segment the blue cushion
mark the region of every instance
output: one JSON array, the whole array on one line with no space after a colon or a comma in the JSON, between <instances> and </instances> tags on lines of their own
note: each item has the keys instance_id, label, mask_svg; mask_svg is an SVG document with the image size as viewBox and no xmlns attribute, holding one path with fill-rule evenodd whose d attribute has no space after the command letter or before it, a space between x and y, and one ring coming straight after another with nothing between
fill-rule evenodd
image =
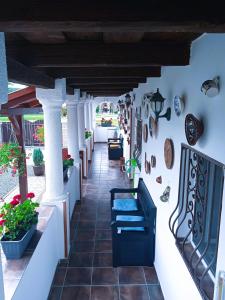
<instances>
[{"instance_id":1,"label":"blue cushion","mask_svg":"<svg viewBox=\"0 0 225 300\"><path fill-rule=\"evenodd\" d=\"M116 199L113 201L113 205L112 209L114 210L125 211L134 211L138 210L137 203L136 199L130 198L126 199Z\"/></svg>"},{"instance_id":2,"label":"blue cushion","mask_svg":"<svg viewBox=\"0 0 225 300\"><path fill-rule=\"evenodd\" d=\"M144 217L140 216L122 215L117 215L116 217L116 221L143 221L144 219ZM118 226L117 231L119 234L122 230L127 231L144 231L144 227L119 227Z\"/></svg>"}]
</instances>

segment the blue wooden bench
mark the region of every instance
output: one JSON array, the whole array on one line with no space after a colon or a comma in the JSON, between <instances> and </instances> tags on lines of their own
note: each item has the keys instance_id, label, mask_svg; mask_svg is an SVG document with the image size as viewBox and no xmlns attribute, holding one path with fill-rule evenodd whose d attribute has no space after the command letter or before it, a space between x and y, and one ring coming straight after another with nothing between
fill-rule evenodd
<instances>
[{"instance_id":1,"label":"blue wooden bench","mask_svg":"<svg viewBox=\"0 0 225 300\"><path fill-rule=\"evenodd\" d=\"M111 195L111 216L112 238L113 260L113 267L122 266L153 266L155 254L155 238L156 216L156 207L148 190L142 178L139 181L137 188L127 188L129 189L114 188L110 191ZM134 202L128 205L129 201L124 198L119 199L114 197L118 193L136 193L136 206ZM121 206L121 201L127 201L127 204Z\"/></svg>"}]
</instances>

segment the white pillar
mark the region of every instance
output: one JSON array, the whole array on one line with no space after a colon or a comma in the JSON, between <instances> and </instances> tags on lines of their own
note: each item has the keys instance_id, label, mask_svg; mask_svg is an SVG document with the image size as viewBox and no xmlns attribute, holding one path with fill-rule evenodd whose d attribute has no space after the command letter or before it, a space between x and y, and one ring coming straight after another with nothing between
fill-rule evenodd
<instances>
[{"instance_id":1,"label":"white pillar","mask_svg":"<svg viewBox=\"0 0 225 300\"><path fill-rule=\"evenodd\" d=\"M8 87L7 68L6 61L5 42L4 33L2 32L0 32L0 110L1 108L1 104L6 103L8 100ZM1 258L1 252L0 254L0 299L5 299L4 294L4 289L3 276Z\"/></svg>"},{"instance_id":2,"label":"white pillar","mask_svg":"<svg viewBox=\"0 0 225 300\"><path fill-rule=\"evenodd\" d=\"M85 134L85 113L84 102L86 101L82 100L86 98L86 93L83 93L82 98L83 99L79 101L78 108L78 121L79 127L78 125L79 139L79 148L82 152L83 150L83 164L84 162L83 169L83 176L86 177L87 177L87 155L86 151Z\"/></svg>"},{"instance_id":3,"label":"white pillar","mask_svg":"<svg viewBox=\"0 0 225 300\"><path fill-rule=\"evenodd\" d=\"M78 101L79 97L78 93L80 93L79 90L74 90L75 94L73 95L67 95L66 106L67 104L67 125L68 147L68 152L74 160L74 164L73 169L75 181L73 181L73 185L72 192L75 194L71 195L72 199L79 200L80 200L81 197L80 192L80 166L79 147L78 126ZM73 205L74 207L75 203L75 201Z\"/></svg>"},{"instance_id":4,"label":"white pillar","mask_svg":"<svg viewBox=\"0 0 225 300\"><path fill-rule=\"evenodd\" d=\"M74 163L78 163L80 162L79 153L79 146L78 127L78 101L76 97L76 95L67 95L66 106L67 104L67 126L68 146L68 152L74 160Z\"/></svg>"},{"instance_id":5,"label":"white pillar","mask_svg":"<svg viewBox=\"0 0 225 300\"><path fill-rule=\"evenodd\" d=\"M61 113L61 109L62 105L65 100L66 96L66 83L64 79L57 79L55 82L55 89L48 89L36 88L36 96L42 105L43 110L44 114L45 142L45 166L46 184L46 188L45 197L47 201L53 201L65 199L63 177L62 150L62 136Z\"/></svg>"},{"instance_id":6,"label":"white pillar","mask_svg":"<svg viewBox=\"0 0 225 300\"><path fill-rule=\"evenodd\" d=\"M1 104L3 104L7 102L8 100L8 85L7 68L6 59L5 40L4 33L2 32L0 32L0 110L1 108Z\"/></svg>"},{"instance_id":7,"label":"white pillar","mask_svg":"<svg viewBox=\"0 0 225 300\"><path fill-rule=\"evenodd\" d=\"M91 99L89 109L90 120L91 130L93 131L94 130L93 117L93 97L91 97Z\"/></svg>"},{"instance_id":8,"label":"white pillar","mask_svg":"<svg viewBox=\"0 0 225 300\"><path fill-rule=\"evenodd\" d=\"M90 120L89 107L89 102L90 104L89 99L88 97L85 101L85 126L87 130L91 130Z\"/></svg>"}]
</instances>

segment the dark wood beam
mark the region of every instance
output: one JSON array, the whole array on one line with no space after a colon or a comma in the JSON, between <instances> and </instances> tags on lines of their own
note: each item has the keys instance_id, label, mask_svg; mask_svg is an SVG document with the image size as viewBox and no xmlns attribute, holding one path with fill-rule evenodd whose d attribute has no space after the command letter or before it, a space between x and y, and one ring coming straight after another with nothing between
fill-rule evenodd
<instances>
[{"instance_id":1,"label":"dark wood beam","mask_svg":"<svg viewBox=\"0 0 225 300\"><path fill-rule=\"evenodd\" d=\"M83 0L71 1L54 1L47 0L42 3L41 1L30 1L22 0L13 2L13 12L12 9L12 3L9 1L4 3L1 8L0 15L0 31L11 32L20 32L47 31L106 32L144 31L153 32L171 31L180 32L225 32L225 19L224 14L223 1L217 1L215 9L212 9L212 2L199 0L197 5L195 0L183 1L143 1L139 2L135 1L104 1L100 0L94 1Z\"/></svg>"},{"instance_id":2,"label":"dark wood beam","mask_svg":"<svg viewBox=\"0 0 225 300\"><path fill-rule=\"evenodd\" d=\"M25 95L21 97L19 97L13 100L8 101L7 103L2 105L2 109L14 108L20 105L21 104L29 103L30 102L36 100L36 96L35 93L31 93L26 95Z\"/></svg>"},{"instance_id":3,"label":"dark wood beam","mask_svg":"<svg viewBox=\"0 0 225 300\"><path fill-rule=\"evenodd\" d=\"M98 85L100 84L94 85L91 84L83 86L81 85L76 85L75 88L79 88L83 90L87 89L88 90L96 89L99 90L116 89L130 89L137 88L138 86L138 84L110 84Z\"/></svg>"},{"instance_id":4,"label":"dark wood beam","mask_svg":"<svg viewBox=\"0 0 225 300\"><path fill-rule=\"evenodd\" d=\"M111 77L113 78L107 77L109 78L102 77L96 78L90 77L86 77L88 78L75 78L69 79L67 80L67 84L71 86L77 86L75 85L82 86L95 85L114 84L116 83L121 84L133 84L144 83L146 82L146 78L144 77L128 78L124 77L119 78Z\"/></svg>"},{"instance_id":5,"label":"dark wood beam","mask_svg":"<svg viewBox=\"0 0 225 300\"><path fill-rule=\"evenodd\" d=\"M105 66L114 67L124 67L128 66L132 67L137 66L172 66L189 65L190 47L188 44L180 44L143 42L139 43L125 44L106 44L98 42L78 42L76 43L68 44L46 45L45 44L39 45L16 44L7 47L7 54L29 66L34 67L101 67Z\"/></svg>"},{"instance_id":6,"label":"dark wood beam","mask_svg":"<svg viewBox=\"0 0 225 300\"><path fill-rule=\"evenodd\" d=\"M65 78L81 79L90 78L90 77L95 78L122 78L127 77L125 78L144 77L161 77L161 67L125 67L121 68L103 67L79 68L81 67L67 68L62 68L64 67L58 68L53 67L51 68L39 68L44 71L51 76L58 78L58 77Z\"/></svg>"},{"instance_id":7,"label":"dark wood beam","mask_svg":"<svg viewBox=\"0 0 225 300\"><path fill-rule=\"evenodd\" d=\"M7 58L8 79L8 80L12 82L19 83L27 85L33 85L37 87L46 88L54 88L55 84L55 79L43 73L32 69L19 62L12 58L8 57Z\"/></svg>"},{"instance_id":8,"label":"dark wood beam","mask_svg":"<svg viewBox=\"0 0 225 300\"><path fill-rule=\"evenodd\" d=\"M19 115L30 114L34 114L43 113L42 107L36 107L32 108L20 108L4 109L0 109L0 114L3 115L10 116Z\"/></svg>"}]
</instances>

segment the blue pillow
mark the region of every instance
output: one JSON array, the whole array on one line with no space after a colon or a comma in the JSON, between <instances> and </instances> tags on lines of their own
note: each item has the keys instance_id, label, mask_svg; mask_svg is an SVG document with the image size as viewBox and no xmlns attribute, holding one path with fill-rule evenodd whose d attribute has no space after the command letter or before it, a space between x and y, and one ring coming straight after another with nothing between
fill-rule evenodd
<instances>
[{"instance_id":1,"label":"blue pillow","mask_svg":"<svg viewBox=\"0 0 225 300\"><path fill-rule=\"evenodd\" d=\"M116 221L143 221L144 219L144 217L140 216L122 215L117 215L116 217ZM121 233L122 230L127 231L144 231L144 227L118 227L117 229L117 233Z\"/></svg>"},{"instance_id":2,"label":"blue pillow","mask_svg":"<svg viewBox=\"0 0 225 300\"><path fill-rule=\"evenodd\" d=\"M126 199L116 199L113 201L113 205L112 209L114 210L123 211L136 211L138 210L137 203L136 199L130 198Z\"/></svg>"}]
</instances>

